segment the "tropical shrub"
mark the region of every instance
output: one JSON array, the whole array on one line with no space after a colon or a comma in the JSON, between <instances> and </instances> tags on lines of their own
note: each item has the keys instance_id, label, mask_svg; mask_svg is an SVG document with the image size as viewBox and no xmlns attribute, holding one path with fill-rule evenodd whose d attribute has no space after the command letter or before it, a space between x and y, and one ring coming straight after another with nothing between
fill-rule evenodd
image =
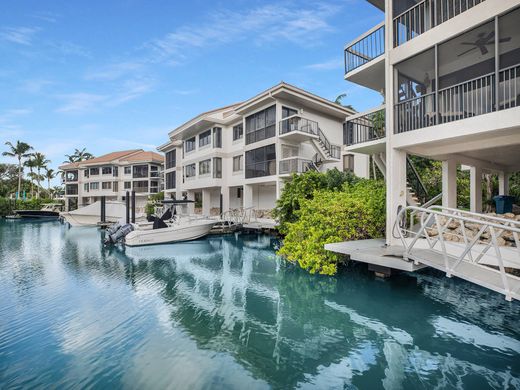
<instances>
[{"instance_id":1,"label":"tropical shrub","mask_svg":"<svg viewBox=\"0 0 520 390\"><path fill-rule=\"evenodd\" d=\"M21 210L40 210L43 204L51 202L51 200L47 199L37 198L33 198L28 200L17 200L15 208ZM0 197L0 216L4 216L9 215L12 211L14 205L13 200L4 197Z\"/></svg>"},{"instance_id":2,"label":"tropical shrub","mask_svg":"<svg viewBox=\"0 0 520 390\"><path fill-rule=\"evenodd\" d=\"M294 212L296 220L292 222L286 222L286 229L287 233L278 254L312 273L331 275L335 274L339 265L344 261L343 256L324 250L324 244L336 242L383 237L385 228L385 184L381 181L359 179L354 183L345 183L339 191L324 189L314 191L312 199L300 199L299 209Z\"/></svg>"},{"instance_id":3,"label":"tropical shrub","mask_svg":"<svg viewBox=\"0 0 520 390\"><path fill-rule=\"evenodd\" d=\"M350 172L342 172L336 169L332 169L324 173L313 171L308 171L302 174L293 174L291 180L286 183L273 211L273 216L278 220L279 224L278 230L282 234L287 234L287 227L288 223L295 222L297 219L295 212L300 209L300 205L302 201L312 199L316 190L324 190L337 191L341 189L344 183L353 183L359 179Z\"/></svg>"}]
</instances>

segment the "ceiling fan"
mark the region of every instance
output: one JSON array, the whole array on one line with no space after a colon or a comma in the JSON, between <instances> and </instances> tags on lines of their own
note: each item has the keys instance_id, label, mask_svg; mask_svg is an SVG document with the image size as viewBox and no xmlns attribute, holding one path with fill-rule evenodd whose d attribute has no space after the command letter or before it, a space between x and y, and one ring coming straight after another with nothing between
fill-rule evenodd
<instances>
[{"instance_id":1,"label":"ceiling fan","mask_svg":"<svg viewBox=\"0 0 520 390\"><path fill-rule=\"evenodd\" d=\"M458 57L462 56L475 50L479 49L482 55L486 55L489 51L486 46L494 43L495 34L494 30L489 33L482 32L477 35L477 40L474 42L462 42L461 45L468 45L473 47L459 54ZM511 39L511 37L504 37L499 40L500 43L509 42Z\"/></svg>"}]
</instances>

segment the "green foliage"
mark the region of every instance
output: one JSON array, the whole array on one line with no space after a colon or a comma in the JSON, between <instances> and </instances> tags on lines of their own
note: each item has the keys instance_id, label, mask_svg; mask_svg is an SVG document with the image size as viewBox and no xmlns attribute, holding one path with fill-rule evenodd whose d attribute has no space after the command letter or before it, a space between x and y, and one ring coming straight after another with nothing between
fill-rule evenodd
<instances>
[{"instance_id":1,"label":"green foliage","mask_svg":"<svg viewBox=\"0 0 520 390\"><path fill-rule=\"evenodd\" d=\"M160 201L164 200L164 192L158 192L158 193L151 195L150 198L153 201Z\"/></svg>"},{"instance_id":2,"label":"green foliage","mask_svg":"<svg viewBox=\"0 0 520 390\"><path fill-rule=\"evenodd\" d=\"M336 169L332 169L324 173L313 171L308 171L302 174L293 174L291 180L286 183L280 197L277 201L276 207L273 211L273 215L279 222L279 230L281 234L287 234L287 224L296 221L297 218L295 212L300 209L300 203L304 200L312 199L316 190L327 190L336 191L341 189L344 183L353 183L359 179L349 172L342 172Z\"/></svg>"},{"instance_id":3,"label":"green foliage","mask_svg":"<svg viewBox=\"0 0 520 390\"><path fill-rule=\"evenodd\" d=\"M22 201L24 200L18 200L16 203L16 209L21 210L40 210L43 204L51 202L50 200L46 200L41 198L33 198L28 200ZM14 204L13 200L5 197L0 197L0 216L5 216L10 214L13 210Z\"/></svg>"},{"instance_id":4,"label":"green foliage","mask_svg":"<svg viewBox=\"0 0 520 390\"><path fill-rule=\"evenodd\" d=\"M338 265L344 260L342 256L325 250L324 245L328 243L382 237L384 233L386 216L385 211L385 182L361 179L353 183L346 182L339 191L328 189L317 189L311 198L302 198L299 203L299 209L294 212L295 221L286 223L286 234L283 245L278 253L289 261L296 263L311 273L317 273L329 275L336 274Z\"/></svg>"}]
</instances>

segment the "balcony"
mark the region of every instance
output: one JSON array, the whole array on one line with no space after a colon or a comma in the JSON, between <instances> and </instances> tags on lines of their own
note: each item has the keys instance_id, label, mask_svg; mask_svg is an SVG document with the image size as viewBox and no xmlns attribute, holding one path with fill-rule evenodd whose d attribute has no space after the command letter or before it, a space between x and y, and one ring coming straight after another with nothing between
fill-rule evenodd
<instances>
[{"instance_id":1,"label":"balcony","mask_svg":"<svg viewBox=\"0 0 520 390\"><path fill-rule=\"evenodd\" d=\"M364 113L357 114L348 118L344 125L344 143L347 147L367 143L378 140L384 139L386 135L385 116L385 107L382 106Z\"/></svg>"},{"instance_id":2,"label":"balcony","mask_svg":"<svg viewBox=\"0 0 520 390\"><path fill-rule=\"evenodd\" d=\"M297 115L293 115L280 121L279 126L279 136L291 141L296 142L304 142L312 138L318 138L318 133L319 129L318 122L307 119Z\"/></svg>"},{"instance_id":3,"label":"balcony","mask_svg":"<svg viewBox=\"0 0 520 390\"><path fill-rule=\"evenodd\" d=\"M393 39L394 47L399 46L406 42L443 23L452 18L485 1L486 0L423 0L412 7L398 14L393 20Z\"/></svg>"},{"instance_id":4,"label":"balcony","mask_svg":"<svg viewBox=\"0 0 520 390\"><path fill-rule=\"evenodd\" d=\"M520 64L512 66L498 71L499 84L496 86L496 73L492 73L427 94L400 102L394 106L396 125L396 133L402 133L439 124L447 123L520 106Z\"/></svg>"},{"instance_id":5,"label":"balcony","mask_svg":"<svg viewBox=\"0 0 520 390\"><path fill-rule=\"evenodd\" d=\"M346 46L344 50L345 72L345 79L355 83L380 92L384 87L384 66L385 40L385 24L382 22Z\"/></svg>"},{"instance_id":6,"label":"balcony","mask_svg":"<svg viewBox=\"0 0 520 390\"><path fill-rule=\"evenodd\" d=\"M313 163L311 160L305 159L298 157L294 157L279 161L279 175L288 175L294 173L303 173L313 168Z\"/></svg>"}]
</instances>

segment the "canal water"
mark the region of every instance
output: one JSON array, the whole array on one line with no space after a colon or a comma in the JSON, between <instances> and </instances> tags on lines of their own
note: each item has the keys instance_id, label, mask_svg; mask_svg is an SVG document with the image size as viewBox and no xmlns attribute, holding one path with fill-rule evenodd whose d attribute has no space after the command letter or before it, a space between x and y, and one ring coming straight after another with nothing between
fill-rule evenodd
<instances>
[{"instance_id":1,"label":"canal water","mask_svg":"<svg viewBox=\"0 0 520 390\"><path fill-rule=\"evenodd\" d=\"M134 248L104 248L101 243L101 232L93 228L71 228L52 222L0 221L0 388L39 388L220 389L306 388L413 389L434 388L497 389L520 388L520 304L505 301L502 296L454 278L448 279L433 271L400 275L385 281L376 279L361 266L353 266L335 277L312 276L281 261L275 255L276 241L268 236L248 235L216 236L190 243Z\"/></svg>"}]
</instances>

